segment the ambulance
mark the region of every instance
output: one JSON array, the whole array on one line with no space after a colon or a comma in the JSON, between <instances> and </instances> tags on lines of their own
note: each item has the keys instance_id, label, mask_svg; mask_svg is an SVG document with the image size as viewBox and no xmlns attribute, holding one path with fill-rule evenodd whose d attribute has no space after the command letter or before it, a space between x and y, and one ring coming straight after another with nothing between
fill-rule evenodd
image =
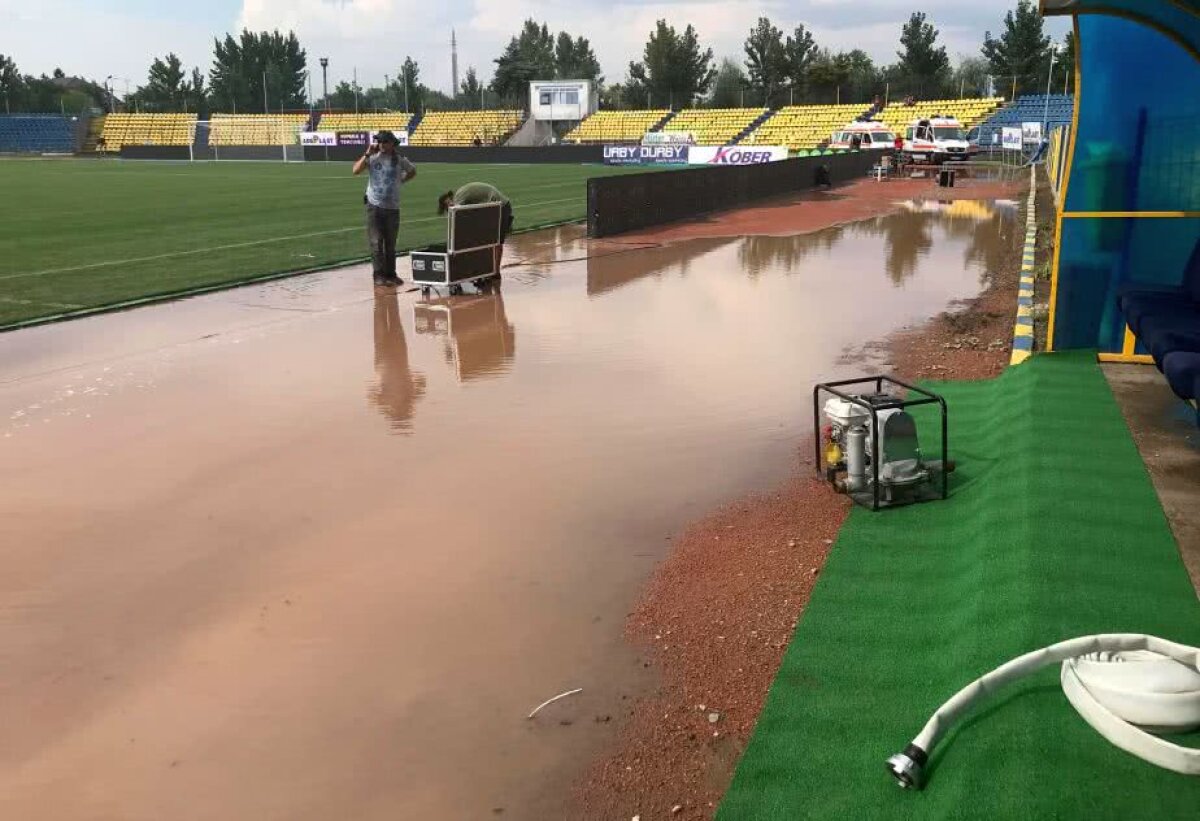
<instances>
[{"instance_id":1,"label":"ambulance","mask_svg":"<svg viewBox=\"0 0 1200 821\"><path fill-rule=\"evenodd\" d=\"M865 150L879 150L894 148L895 136L884 123L877 121L856 121L845 126L831 136L829 148L849 150L853 147L854 138L858 136L859 148Z\"/></svg>"},{"instance_id":2,"label":"ambulance","mask_svg":"<svg viewBox=\"0 0 1200 821\"><path fill-rule=\"evenodd\" d=\"M925 161L940 164L947 161L959 161L969 159L972 152L962 125L955 117L936 116L915 120L906 128L903 151L905 158L911 161Z\"/></svg>"}]
</instances>

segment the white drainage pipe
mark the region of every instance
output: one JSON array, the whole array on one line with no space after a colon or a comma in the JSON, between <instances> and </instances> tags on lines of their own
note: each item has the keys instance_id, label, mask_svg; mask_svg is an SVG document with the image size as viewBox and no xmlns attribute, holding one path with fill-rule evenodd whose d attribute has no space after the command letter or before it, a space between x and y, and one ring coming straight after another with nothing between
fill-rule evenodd
<instances>
[{"instance_id":1,"label":"white drainage pipe","mask_svg":"<svg viewBox=\"0 0 1200 821\"><path fill-rule=\"evenodd\" d=\"M1200 775L1200 750L1179 746L1155 737L1151 732L1186 732L1200 727L1200 649L1141 634L1104 634L1071 639L1019 656L966 686L940 707L904 751L888 759L887 768L902 788L920 788L929 753L952 724L983 699L1005 685L1054 663L1062 663L1060 677L1065 695L1084 720L1115 746L1158 766L1184 774Z\"/></svg>"}]
</instances>

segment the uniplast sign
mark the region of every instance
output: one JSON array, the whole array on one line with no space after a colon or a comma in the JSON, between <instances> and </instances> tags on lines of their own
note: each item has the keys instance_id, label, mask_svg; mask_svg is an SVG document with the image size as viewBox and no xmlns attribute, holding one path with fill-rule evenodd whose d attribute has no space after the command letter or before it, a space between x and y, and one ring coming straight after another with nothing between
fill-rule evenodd
<instances>
[{"instance_id":1,"label":"uniplast sign","mask_svg":"<svg viewBox=\"0 0 1200 821\"><path fill-rule=\"evenodd\" d=\"M695 165L724 165L739 166L761 164L788 159L787 147L777 146L736 146L706 147L690 147L688 155L688 163Z\"/></svg>"},{"instance_id":2,"label":"uniplast sign","mask_svg":"<svg viewBox=\"0 0 1200 821\"><path fill-rule=\"evenodd\" d=\"M337 136L336 132L317 131L318 132L301 132L301 144L305 146L337 146Z\"/></svg>"},{"instance_id":3,"label":"uniplast sign","mask_svg":"<svg viewBox=\"0 0 1200 821\"><path fill-rule=\"evenodd\" d=\"M689 147L685 145L605 145L604 150L604 163L610 165L644 165L667 164L686 164L689 160Z\"/></svg>"}]
</instances>

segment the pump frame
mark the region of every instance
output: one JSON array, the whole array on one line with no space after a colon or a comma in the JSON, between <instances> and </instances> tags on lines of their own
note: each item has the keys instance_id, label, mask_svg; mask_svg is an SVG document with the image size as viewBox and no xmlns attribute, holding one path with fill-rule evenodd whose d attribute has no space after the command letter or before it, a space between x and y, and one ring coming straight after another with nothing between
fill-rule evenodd
<instances>
[{"instance_id":1,"label":"pump frame","mask_svg":"<svg viewBox=\"0 0 1200 821\"><path fill-rule=\"evenodd\" d=\"M889 376L880 375L820 383L813 387L813 420L815 469L819 476L823 473L824 459L822 454L820 404L822 391L865 409L871 416L871 454L872 488L870 509L877 512L880 508L879 455L879 429L878 410L903 409L924 405L935 404L939 406L941 417L941 457L943 464L941 475L941 500L948 499L948 471L945 466L949 463L948 448L948 414L946 401L939 395ZM881 394L885 383L903 388L920 398L896 398L891 402L875 405L837 389L855 385L865 385L874 382L876 394ZM912 503L931 500L914 498ZM864 504L853 494L848 494L857 502Z\"/></svg>"}]
</instances>

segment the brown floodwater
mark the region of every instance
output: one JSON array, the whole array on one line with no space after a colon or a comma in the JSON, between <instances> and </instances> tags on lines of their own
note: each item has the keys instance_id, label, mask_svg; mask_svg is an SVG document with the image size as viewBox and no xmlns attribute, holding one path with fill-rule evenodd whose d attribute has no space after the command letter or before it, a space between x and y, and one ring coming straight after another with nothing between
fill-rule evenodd
<instances>
[{"instance_id":1,"label":"brown floodwater","mask_svg":"<svg viewBox=\"0 0 1200 821\"><path fill-rule=\"evenodd\" d=\"M0 819L451 819L560 817L573 779L616 731L629 702L655 680L621 636L625 617L674 531L726 499L773 485L795 469L813 381L855 372L840 355L974 295L1014 229L999 211L920 205L878 219L798 237L701 240L651 249L613 241L589 246L576 227L514 237L502 294L425 299L414 293L372 294L363 268L346 269L0 336ZM584 689L525 719L535 704L577 686Z\"/></svg>"}]
</instances>

